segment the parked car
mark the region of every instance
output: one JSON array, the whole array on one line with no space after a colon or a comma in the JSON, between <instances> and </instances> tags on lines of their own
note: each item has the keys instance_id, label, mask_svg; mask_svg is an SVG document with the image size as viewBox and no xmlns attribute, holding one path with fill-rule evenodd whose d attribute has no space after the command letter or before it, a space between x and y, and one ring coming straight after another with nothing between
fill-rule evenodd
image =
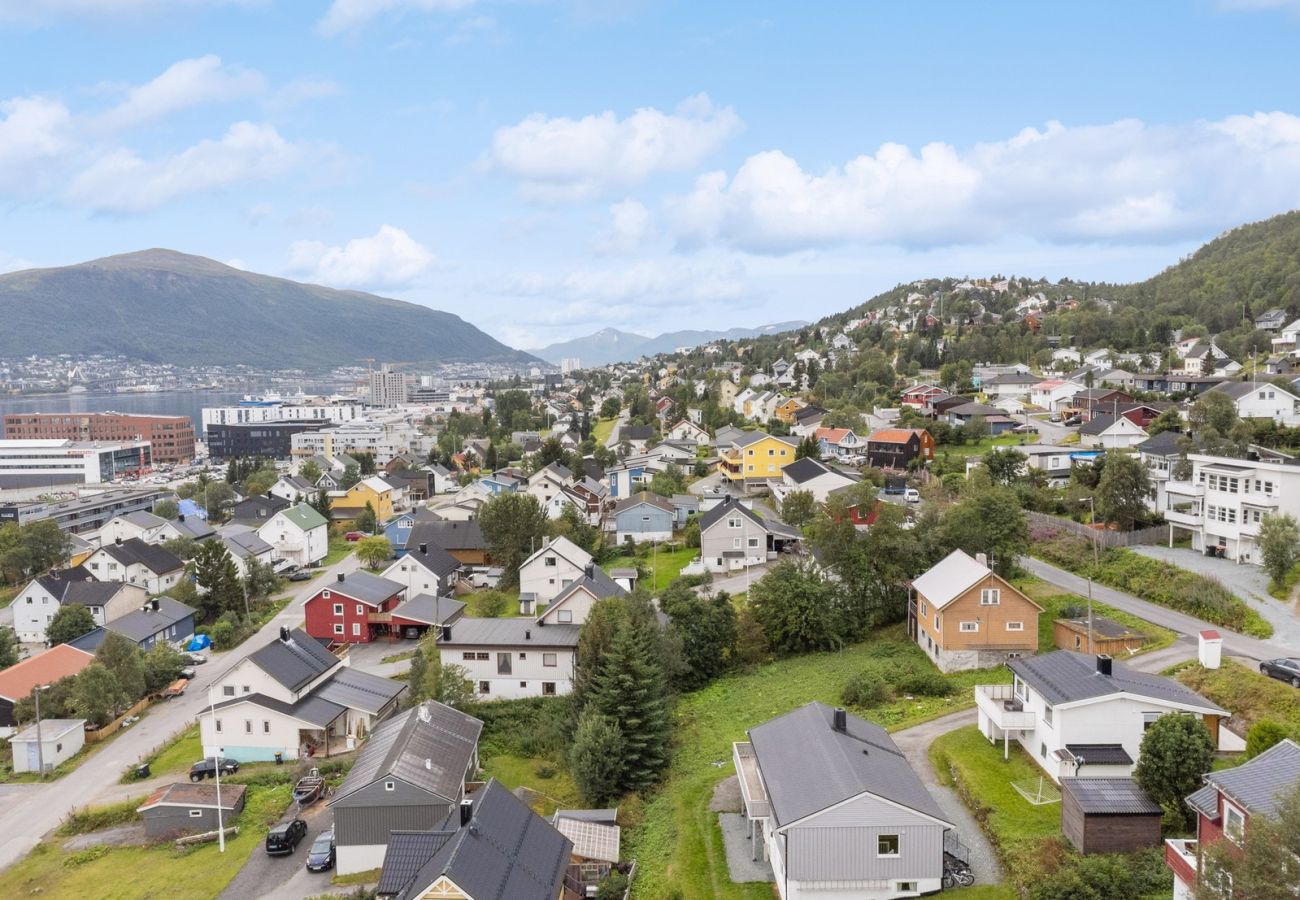
<instances>
[{"instance_id":1,"label":"parked car","mask_svg":"<svg viewBox=\"0 0 1300 900\"><path fill-rule=\"evenodd\" d=\"M1259 668L1261 673L1270 677L1289 682L1293 687L1300 688L1300 658L1278 658L1261 662Z\"/></svg>"},{"instance_id":2,"label":"parked car","mask_svg":"<svg viewBox=\"0 0 1300 900\"><path fill-rule=\"evenodd\" d=\"M1028 424L1021 424L1012 429L1013 433L1020 434L1037 434L1038 430L1035 426Z\"/></svg>"},{"instance_id":3,"label":"parked car","mask_svg":"<svg viewBox=\"0 0 1300 900\"><path fill-rule=\"evenodd\" d=\"M180 677L191 681L196 675L196 670L191 667L186 667L181 670Z\"/></svg>"},{"instance_id":4,"label":"parked car","mask_svg":"<svg viewBox=\"0 0 1300 900\"><path fill-rule=\"evenodd\" d=\"M1054 413L1049 417L1048 421L1052 423L1061 423L1063 419L1062 415L1058 413Z\"/></svg>"},{"instance_id":5,"label":"parked car","mask_svg":"<svg viewBox=\"0 0 1300 900\"><path fill-rule=\"evenodd\" d=\"M200 653L195 652L191 652L183 655L188 658L187 659L190 665L204 665L208 660L206 656Z\"/></svg>"},{"instance_id":6,"label":"parked car","mask_svg":"<svg viewBox=\"0 0 1300 900\"><path fill-rule=\"evenodd\" d=\"M912 488L907 488L904 492L904 498L906 503L919 503L921 498L920 495L919 490Z\"/></svg>"},{"instance_id":7,"label":"parked car","mask_svg":"<svg viewBox=\"0 0 1300 900\"><path fill-rule=\"evenodd\" d=\"M368 536L366 533L359 531L350 531L345 534L345 540L348 542L357 542Z\"/></svg>"},{"instance_id":8,"label":"parked car","mask_svg":"<svg viewBox=\"0 0 1300 900\"><path fill-rule=\"evenodd\" d=\"M1082 424L1082 417L1075 415L1064 420L1063 425L1067 427L1074 427Z\"/></svg>"},{"instance_id":9,"label":"parked car","mask_svg":"<svg viewBox=\"0 0 1300 900\"><path fill-rule=\"evenodd\" d=\"M305 570L299 569L288 575L288 580L292 582L304 581L309 580L313 577L313 573Z\"/></svg>"},{"instance_id":10,"label":"parked car","mask_svg":"<svg viewBox=\"0 0 1300 900\"><path fill-rule=\"evenodd\" d=\"M271 856L290 855L295 851L296 847L307 834L307 825L302 819L296 819L276 825L267 833L265 844L266 853Z\"/></svg>"},{"instance_id":11,"label":"parked car","mask_svg":"<svg viewBox=\"0 0 1300 900\"><path fill-rule=\"evenodd\" d=\"M307 858L306 867L309 871L320 872L332 869L335 864L336 851L333 830L320 833L312 844Z\"/></svg>"},{"instance_id":12,"label":"parked car","mask_svg":"<svg viewBox=\"0 0 1300 900\"><path fill-rule=\"evenodd\" d=\"M212 777L218 772L218 762L212 758L204 758L191 766L189 772L191 782L198 782L205 778ZM221 775L229 776L238 771L241 764L236 760L228 758L219 758L219 770Z\"/></svg>"}]
</instances>

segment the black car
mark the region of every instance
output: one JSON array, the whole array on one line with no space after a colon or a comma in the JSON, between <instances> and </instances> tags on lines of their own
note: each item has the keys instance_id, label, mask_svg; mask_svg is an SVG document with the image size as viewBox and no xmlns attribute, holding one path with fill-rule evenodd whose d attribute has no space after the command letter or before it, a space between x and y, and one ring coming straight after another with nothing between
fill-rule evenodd
<instances>
[{"instance_id":1,"label":"black car","mask_svg":"<svg viewBox=\"0 0 1300 900\"><path fill-rule=\"evenodd\" d=\"M1069 427L1077 426L1082 424L1082 417L1075 415L1077 416L1072 416L1064 420L1063 425Z\"/></svg>"},{"instance_id":2,"label":"black car","mask_svg":"<svg viewBox=\"0 0 1300 900\"><path fill-rule=\"evenodd\" d=\"M295 850L297 845L307 835L307 825L302 819L294 819L288 822L281 823L273 827L267 834L265 843L266 853L271 856L291 855Z\"/></svg>"},{"instance_id":3,"label":"black car","mask_svg":"<svg viewBox=\"0 0 1300 900\"><path fill-rule=\"evenodd\" d=\"M198 782L205 778L213 777L218 769L217 761L212 758L204 758L191 766L189 772L191 782ZM239 770L240 764L237 760L226 758L220 758L220 774L224 776L232 775Z\"/></svg>"},{"instance_id":4,"label":"black car","mask_svg":"<svg viewBox=\"0 0 1300 900\"><path fill-rule=\"evenodd\" d=\"M1294 658L1277 658L1260 663L1259 669L1261 673L1270 677L1289 682L1293 687L1300 688L1300 659Z\"/></svg>"},{"instance_id":5,"label":"black car","mask_svg":"<svg viewBox=\"0 0 1300 900\"><path fill-rule=\"evenodd\" d=\"M320 872L332 869L335 864L335 856L336 852L333 831L329 830L319 834L312 844L307 858L306 867L309 871Z\"/></svg>"}]
</instances>

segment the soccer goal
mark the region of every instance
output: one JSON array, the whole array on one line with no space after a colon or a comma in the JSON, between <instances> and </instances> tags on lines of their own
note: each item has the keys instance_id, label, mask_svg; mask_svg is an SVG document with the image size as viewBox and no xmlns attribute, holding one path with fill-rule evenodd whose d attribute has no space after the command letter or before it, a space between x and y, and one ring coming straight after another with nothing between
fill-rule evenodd
<instances>
[{"instance_id":1,"label":"soccer goal","mask_svg":"<svg viewBox=\"0 0 1300 900\"><path fill-rule=\"evenodd\" d=\"M1040 776L1039 778L1011 782L1011 786L1029 803L1036 806L1060 802L1061 798L1059 790L1053 783Z\"/></svg>"}]
</instances>

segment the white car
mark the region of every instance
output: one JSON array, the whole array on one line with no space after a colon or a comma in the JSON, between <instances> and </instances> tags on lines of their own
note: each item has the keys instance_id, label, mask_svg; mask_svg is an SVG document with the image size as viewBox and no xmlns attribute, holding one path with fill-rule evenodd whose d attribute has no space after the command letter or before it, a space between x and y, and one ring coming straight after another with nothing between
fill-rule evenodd
<instances>
[{"instance_id":1,"label":"white car","mask_svg":"<svg viewBox=\"0 0 1300 900\"><path fill-rule=\"evenodd\" d=\"M907 488L904 493L904 498L907 503L919 503L921 498L918 490L914 488Z\"/></svg>"}]
</instances>

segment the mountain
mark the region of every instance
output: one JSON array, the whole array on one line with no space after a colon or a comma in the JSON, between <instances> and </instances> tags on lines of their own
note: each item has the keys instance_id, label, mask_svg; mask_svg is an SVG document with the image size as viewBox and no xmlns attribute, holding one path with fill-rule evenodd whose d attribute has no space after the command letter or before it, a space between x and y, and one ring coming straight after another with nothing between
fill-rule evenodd
<instances>
[{"instance_id":1,"label":"mountain","mask_svg":"<svg viewBox=\"0 0 1300 900\"><path fill-rule=\"evenodd\" d=\"M247 272L208 259L163 249L151 249L58 268L24 270L0 276L0 358L42 354L116 354L151 362L197 365L236 364L321 371L369 357L395 362L480 361L522 365L537 364L536 358L508 347L453 314L357 291L345 291Z\"/></svg>"},{"instance_id":2,"label":"mountain","mask_svg":"<svg viewBox=\"0 0 1300 900\"><path fill-rule=\"evenodd\" d=\"M772 335L805 327L807 322L791 321L766 325L755 328L734 328L723 331L689 330L666 333L653 337L607 328L590 335L554 344L530 352L548 362L559 364L562 359L577 357L584 366L596 366L619 362L633 361L641 357L672 352L680 348L694 347L717 340L736 340Z\"/></svg>"}]
</instances>

